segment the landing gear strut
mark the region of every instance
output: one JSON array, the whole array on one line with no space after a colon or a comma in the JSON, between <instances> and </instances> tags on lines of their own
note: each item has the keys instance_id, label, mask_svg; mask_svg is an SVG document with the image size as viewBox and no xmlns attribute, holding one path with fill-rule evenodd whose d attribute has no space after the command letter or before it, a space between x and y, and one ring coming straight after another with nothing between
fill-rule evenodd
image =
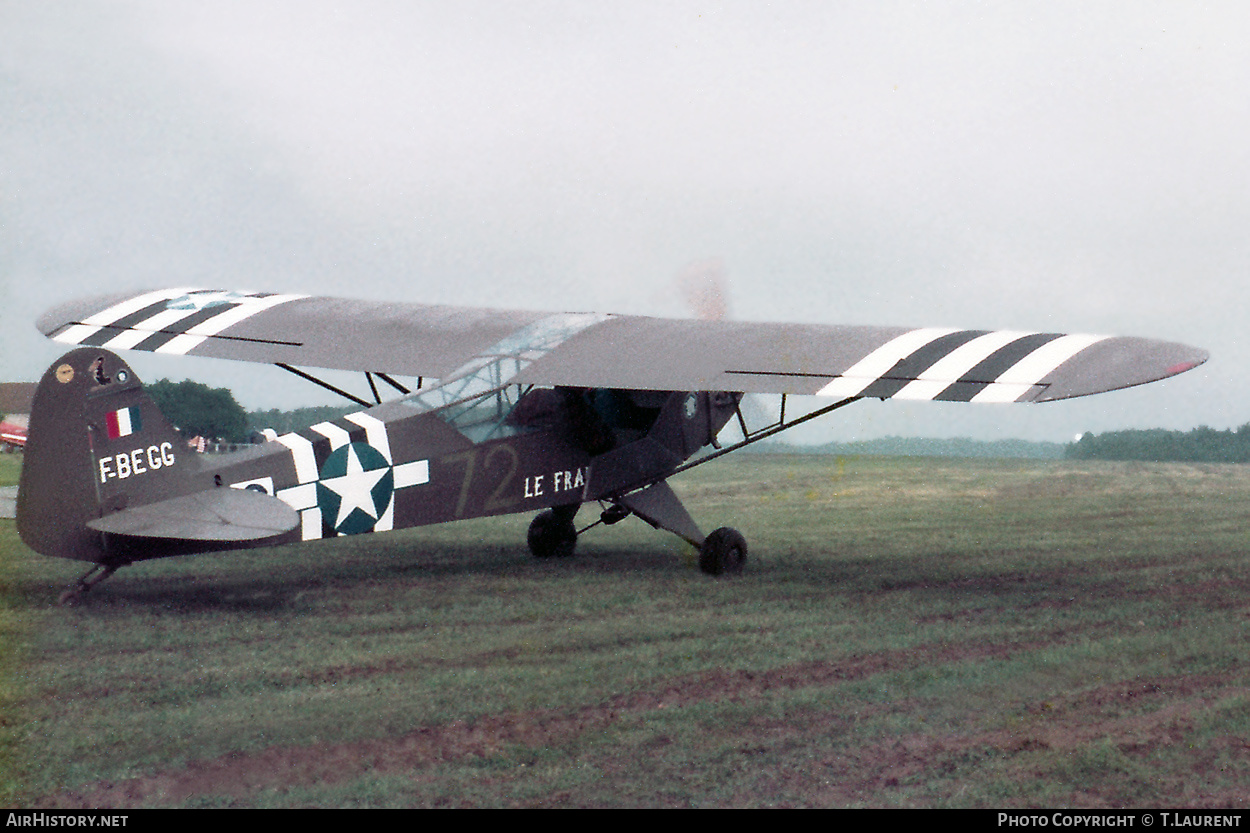
<instances>
[{"instance_id":1,"label":"landing gear strut","mask_svg":"<svg viewBox=\"0 0 1250 833\"><path fill-rule=\"evenodd\" d=\"M110 565L97 563L81 577L67 587L60 596L58 602L62 606L71 606L76 603L81 596L109 577L124 564Z\"/></svg>"},{"instance_id":2,"label":"landing gear strut","mask_svg":"<svg viewBox=\"0 0 1250 833\"><path fill-rule=\"evenodd\" d=\"M545 510L537 515L530 524L527 536L527 543L533 555L540 558L572 556L575 550L577 533L574 521L579 505L575 504L567 506L560 506Z\"/></svg>"},{"instance_id":3,"label":"landing gear strut","mask_svg":"<svg viewBox=\"0 0 1250 833\"><path fill-rule=\"evenodd\" d=\"M660 482L644 490L627 495L602 512L600 519L586 529L601 523L613 524L634 513L652 525L673 532L690 543L699 547L699 568L706 574L714 576L741 574L747 559L747 545L744 536L733 528L721 527L704 538L667 484ZM531 521L526 540L533 555L540 558L573 556L578 535L574 520L580 505L572 504L543 510Z\"/></svg>"}]
</instances>

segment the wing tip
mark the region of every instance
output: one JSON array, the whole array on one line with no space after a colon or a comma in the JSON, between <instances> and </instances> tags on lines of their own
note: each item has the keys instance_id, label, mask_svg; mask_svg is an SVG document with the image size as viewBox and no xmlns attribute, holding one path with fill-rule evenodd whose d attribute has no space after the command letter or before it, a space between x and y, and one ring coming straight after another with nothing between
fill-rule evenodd
<instances>
[{"instance_id":1,"label":"wing tip","mask_svg":"<svg viewBox=\"0 0 1250 833\"><path fill-rule=\"evenodd\" d=\"M1119 337L1106 340L1079 353L1044 380L1045 391L1033 401L1053 401L1113 391L1161 381L1191 370L1205 363L1211 356L1206 350L1179 343L1129 337Z\"/></svg>"},{"instance_id":2,"label":"wing tip","mask_svg":"<svg viewBox=\"0 0 1250 833\"><path fill-rule=\"evenodd\" d=\"M1205 363L1210 357L1206 351L1198 351L1198 356L1192 359L1188 359L1174 364L1164 371L1164 378L1175 376L1193 369Z\"/></svg>"}]
</instances>

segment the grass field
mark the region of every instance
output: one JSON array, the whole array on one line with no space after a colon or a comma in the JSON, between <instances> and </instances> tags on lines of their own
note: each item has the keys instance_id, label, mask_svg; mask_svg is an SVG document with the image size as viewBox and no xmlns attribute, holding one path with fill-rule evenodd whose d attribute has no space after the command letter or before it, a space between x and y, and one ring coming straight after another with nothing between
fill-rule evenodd
<instances>
[{"instance_id":1,"label":"grass field","mask_svg":"<svg viewBox=\"0 0 1250 833\"><path fill-rule=\"evenodd\" d=\"M735 455L686 474L673 483L705 530L732 524L752 545L747 573L728 581L704 577L684 544L633 519L588 533L572 561L530 559L523 544L528 517L513 517L262 551L166 560L126 568L73 608L55 607L56 596L82 566L34 556L17 541L11 520L0 521L0 625L5 639L0 797L11 803L49 807L222 806L896 806L1242 807L1250 787L1250 574L1250 469L1243 466ZM3 460L0 485L16 481L15 463Z\"/></svg>"}]
</instances>

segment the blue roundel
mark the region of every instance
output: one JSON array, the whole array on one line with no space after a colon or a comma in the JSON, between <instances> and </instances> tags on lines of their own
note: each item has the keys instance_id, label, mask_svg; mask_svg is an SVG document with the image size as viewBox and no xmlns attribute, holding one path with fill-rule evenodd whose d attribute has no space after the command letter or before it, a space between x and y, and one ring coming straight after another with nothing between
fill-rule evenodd
<instances>
[{"instance_id":1,"label":"blue roundel","mask_svg":"<svg viewBox=\"0 0 1250 833\"><path fill-rule=\"evenodd\" d=\"M166 302L166 308L185 311L196 311L233 304L246 299L246 295L235 291L213 290L200 290L190 292Z\"/></svg>"},{"instance_id":2,"label":"blue roundel","mask_svg":"<svg viewBox=\"0 0 1250 833\"><path fill-rule=\"evenodd\" d=\"M322 466L317 484L317 502L322 514L322 522L339 534L349 535L373 531L375 525L390 506L394 487L393 470L383 455L365 442L352 442L333 451Z\"/></svg>"}]
</instances>

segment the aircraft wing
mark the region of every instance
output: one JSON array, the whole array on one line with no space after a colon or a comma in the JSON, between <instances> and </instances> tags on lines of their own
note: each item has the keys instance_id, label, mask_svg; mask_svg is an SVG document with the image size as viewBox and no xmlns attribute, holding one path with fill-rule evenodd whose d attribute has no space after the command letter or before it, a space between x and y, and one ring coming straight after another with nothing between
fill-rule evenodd
<instances>
[{"instance_id":1,"label":"aircraft wing","mask_svg":"<svg viewBox=\"0 0 1250 833\"><path fill-rule=\"evenodd\" d=\"M441 377L529 323L544 317L544 313L386 303L299 295L177 288L97 297L63 304L43 314L36 326L53 340L67 344L138 350L171 355L192 355L266 363L284 363L298 366L383 372L402 375Z\"/></svg>"},{"instance_id":2,"label":"aircraft wing","mask_svg":"<svg viewBox=\"0 0 1250 833\"><path fill-rule=\"evenodd\" d=\"M706 390L985 402L1046 401L1096 393L1159 380L1195 367L1207 359L1207 352L1181 344L1131 337L948 328L845 326L711 321L574 313L550 313L375 302L309 296L180 288L106 296L68 303L47 312L36 325L51 339L67 344L447 379L481 366L485 358L513 357L508 380L516 383L652 390Z\"/></svg>"}]
</instances>

